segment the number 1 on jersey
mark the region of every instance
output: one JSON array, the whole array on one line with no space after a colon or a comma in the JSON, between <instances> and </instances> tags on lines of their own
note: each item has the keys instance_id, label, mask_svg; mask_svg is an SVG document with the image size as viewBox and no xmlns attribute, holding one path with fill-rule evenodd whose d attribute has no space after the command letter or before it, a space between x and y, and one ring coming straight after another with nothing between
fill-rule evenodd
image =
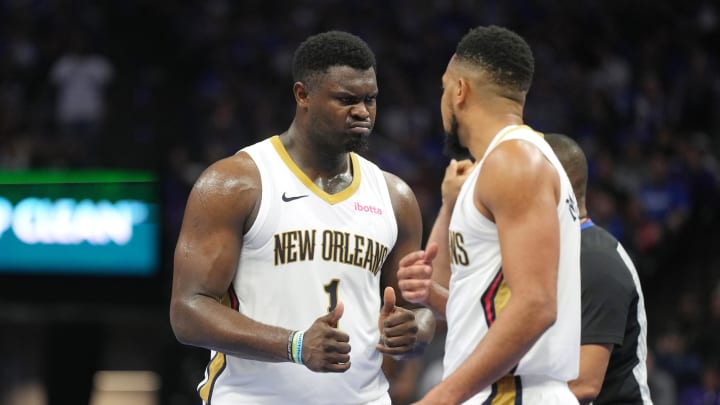
<instances>
[{"instance_id":1,"label":"number 1 on jersey","mask_svg":"<svg viewBox=\"0 0 720 405\"><path fill-rule=\"evenodd\" d=\"M324 291L328 294L329 298L329 302L328 313L334 310L338 302L337 291L340 280L338 279L332 279L328 284L324 285Z\"/></svg>"}]
</instances>

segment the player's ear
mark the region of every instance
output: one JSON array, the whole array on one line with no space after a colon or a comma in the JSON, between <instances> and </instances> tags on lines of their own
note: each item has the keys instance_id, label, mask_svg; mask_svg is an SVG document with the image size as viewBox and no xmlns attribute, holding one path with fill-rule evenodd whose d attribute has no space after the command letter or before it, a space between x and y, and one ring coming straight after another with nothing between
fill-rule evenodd
<instances>
[{"instance_id":1,"label":"player's ear","mask_svg":"<svg viewBox=\"0 0 720 405\"><path fill-rule=\"evenodd\" d=\"M294 97L298 106L303 107L307 107L309 102L308 97L309 94L308 89L305 83L299 81L294 83L293 87L293 91Z\"/></svg>"},{"instance_id":2,"label":"player's ear","mask_svg":"<svg viewBox=\"0 0 720 405\"><path fill-rule=\"evenodd\" d=\"M469 82L464 77L460 77L457 79L457 83L455 91L455 100L457 104L464 104L469 95L470 90L469 86Z\"/></svg>"}]
</instances>

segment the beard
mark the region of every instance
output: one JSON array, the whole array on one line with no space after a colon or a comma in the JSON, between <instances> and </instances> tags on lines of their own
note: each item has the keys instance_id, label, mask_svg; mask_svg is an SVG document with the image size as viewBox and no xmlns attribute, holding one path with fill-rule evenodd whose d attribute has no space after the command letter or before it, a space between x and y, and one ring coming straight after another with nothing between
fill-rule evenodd
<instances>
[{"instance_id":1,"label":"beard","mask_svg":"<svg viewBox=\"0 0 720 405\"><path fill-rule=\"evenodd\" d=\"M471 155L468 149L461 145L458 132L459 130L459 125L454 113L451 118L451 128L446 132L446 136L444 150L444 154L449 158L458 160L471 159Z\"/></svg>"},{"instance_id":2,"label":"beard","mask_svg":"<svg viewBox=\"0 0 720 405\"><path fill-rule=\"evenodd\" d=\"M353 138L345 144L345 152L353 152L358 153L365 152L368 148L368 136L360 136L362 137Z\"/></svg>"},{"instance_id":3,"label":"beard","mask_svg":"<svg viewBox=\"0 0 720 405\"><path fill-rule=\"evenodd\" d=\"M316 115L310 113L307 131L308 137L314 146L316 153L323 153L333 156L337 154L352 152L359 153L368 150L368 141L369 135L365 136L357 136L357 134L350 134L347 130L333 129L331 124L323 120Z\"/></svg>"}]
</instances>

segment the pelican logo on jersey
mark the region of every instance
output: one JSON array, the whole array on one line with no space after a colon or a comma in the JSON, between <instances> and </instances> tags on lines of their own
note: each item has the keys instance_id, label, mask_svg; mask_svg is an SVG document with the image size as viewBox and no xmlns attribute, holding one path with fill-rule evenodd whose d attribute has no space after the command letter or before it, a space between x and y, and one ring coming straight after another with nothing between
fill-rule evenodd
<instances>
[{"instance_id":1,"label":"pelican logo on jersey","mask_svg":"<svg viewBox=\"0 0 720 405\"><path fill-rule=\"evenodd\" d=\"M346 264L366 269L375 275L381 268L389 252L389 248L381 243L361 235L338 231L326 230L321 232L320 253L321 260ZM275 266L301 261L311 261L316 259L317 238L318 232L314 230L297 230L274 234L274 262Z\"/></svg>"},{"instance_id":2,"label":"pelican logo on jersey","mask_svg":"<svg viewBox=\"0 0 720 405\"><path fill-rule=\"evenodd\" d=\"M451 255L451 261L453 264L457 264L465 266L469 265L469 260L467 252L464 247L464 239L463 234L459 232L451 231L449 237L449 244Z\"/></svg>"}]
</instances>

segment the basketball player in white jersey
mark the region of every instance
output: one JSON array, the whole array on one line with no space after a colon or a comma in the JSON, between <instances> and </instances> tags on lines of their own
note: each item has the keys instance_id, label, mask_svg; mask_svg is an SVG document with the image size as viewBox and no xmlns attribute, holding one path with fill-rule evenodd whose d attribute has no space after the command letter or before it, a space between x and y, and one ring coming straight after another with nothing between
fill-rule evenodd
<instances>
[{"instance_id":1,"label":"basketball player in white jersey","mask_svg":"<svg viewBox=\"0 0 720 405\"><path fill-rule=\"evenodd\" d=\"M398 275L403 296L410 301L424 304L447 320L448 328L443 365L443 380L426 394L419 404L578 404L566 381L577 377L580 339L580 271L579 267L580 227L575 197L566 173L542 135L523 125L523 105L532 80L534 61L530 48L521 37L505 28L492 26L474 28L460 41L442 79L441 113L451 149L466 149L476 163L472 167L456 164L450 170L469 171L455 202L444 201L425 250L412 253L402 259Z\"/></svg>"},{"instance_id":2,"label":"basketball player in white jersey","mask_svg":"<svg viewBox=\"0 0 720 405\"><path fill-rule=\"evenodd\" d=\"M214 163L200 176L190 194L176 249L170 314L173 331L180 342L209 349L212 356L197 390L204 403L215 405L267 404L390 404L387 381L381 369L384 353L396 357L418 351L431 340L435 320L428 309L404 309L400 297L395 298L397 260L420 247L422 232L420 210L412 191L403 181L355 153L365 144L374 124L378 91L374 55L365 42L350 33L331 31L310 37L299 46L293 58L293 92L297 105L295 118L286 132L247 147L230 157Z\"/></svg>"}]
</instances>

